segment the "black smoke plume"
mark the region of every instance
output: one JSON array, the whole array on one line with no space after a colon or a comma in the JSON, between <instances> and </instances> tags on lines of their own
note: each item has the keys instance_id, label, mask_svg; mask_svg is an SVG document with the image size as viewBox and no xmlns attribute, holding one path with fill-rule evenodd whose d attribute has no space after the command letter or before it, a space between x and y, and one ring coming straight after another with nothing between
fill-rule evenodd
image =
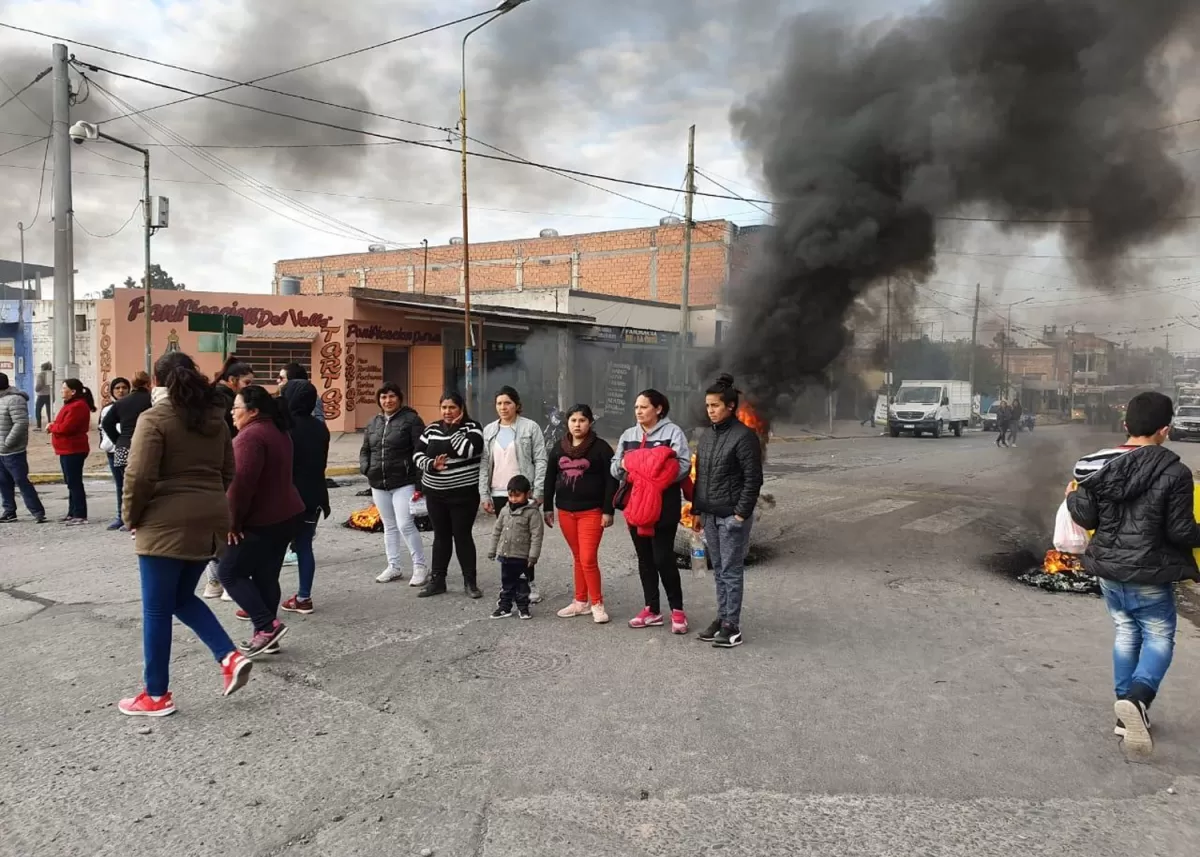
<instances>
[{"instance_id":1,"label":"black smoke plume","mask_svg":"<svg viewBox=\"0 0 1200 857\"><path fill-rule=\"evenodd\" d=\"M1160 238L1182 224L1191 192L1185 175L1169 157L1170 134L1152 131L1171 122L1164 50L1173 40L1195 40L1198 6L1193 0L940 0L913 15L858 28L831 16L802 15L792 23L778 73L760 91L732 112L732 122L775 198L774 221L751 272L733 288L734 326L720 358L768 414L782 415L805 386L822 382L826 369L853 339L847 325L857 298L890 278L897 289L911 288L934 271L939 220L950 216L1068 223L1020 225L1019 230L1063 229L1066 245L1092 283L1112 283L1126 251Z\"/></svg>"}]
</instances>

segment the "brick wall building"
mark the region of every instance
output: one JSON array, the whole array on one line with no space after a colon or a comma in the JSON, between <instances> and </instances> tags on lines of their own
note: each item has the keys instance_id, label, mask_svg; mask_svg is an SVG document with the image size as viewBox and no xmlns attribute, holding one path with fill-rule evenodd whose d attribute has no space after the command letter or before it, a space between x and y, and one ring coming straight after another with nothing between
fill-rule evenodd
<instances>
[{"instance_id":1,"label":"brick wall building","mask_svg":"<svg viewBox=\"0 0 1200 857\"><path fill-rule=\"evenodd\" d=\"M665 219L658 226L561 236L548 229L540 236L524 239L471 243L471 295L486 303L485 293L564 288L599 295L678 304L681 296L684 225ZM418 294L456 296L462 293L462 247L456 243L428 247L417 248L282 260L275 265L275 291L282 277L300 278L302 295L339 295L354 287ZM727 220L697 221L693 232L689 305L712 306L719 303L733 263L737 226Z\"/></svg>"}]
</instances>

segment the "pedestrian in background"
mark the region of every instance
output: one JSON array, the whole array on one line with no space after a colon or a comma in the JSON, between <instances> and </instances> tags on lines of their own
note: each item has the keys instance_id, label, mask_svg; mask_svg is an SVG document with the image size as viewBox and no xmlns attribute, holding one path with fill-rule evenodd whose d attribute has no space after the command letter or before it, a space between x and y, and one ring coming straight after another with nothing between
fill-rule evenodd
<instances>
[{"instance_id":1,"label":"pedestrian in background","mask_svg":"<svg viewBox=\"0 0 1200 857\"><path fill-rule=\"evenodd\" d=\"M1023 417L1023 407L1019 398L1015 398L1010 407L1009 422L1011 441L1011 446L1017 447L1017 436L1021 429L1021 421Z\"/></svg>"},{"instance_id":2,"label":"pedestrian in background","mask_svg":"<svg viewBox=\"0 0 1200 857\"><path fill-rule=\"evenodd\" d=\"M997 433L996 446L1008 448L1007 437L1011 416L1011 412L1006 401L1002 399L998 402L996 411Z\"/></svg>"},{"instance_id":3,"label":"pedestrian in background","mask_svg":"<svg viewBox=\"0 0 1200 857\"><path fill-rule=\"evenodd\" d=\"M429 597L445 593L449 562L453 553L457 553L464 580L464 592L471 598L482 598L477 582L477 554L472 531L480 505L479 489L480 465L483 443L482 426L468 415L463 397L458 392L446 392L440 401L441 420L426 426L417 444L413 462L420 471L429 516L434 532L430 578L417 597Z\"/></svg>"},{"instance_id":4,"label":"pedestrian in background","mask_svg":"<svg viewBox=\"0 0 1200 857\"><path fill-rule=\"evenodd\" d=\"M42 420L43 408L45 412L47 425L53 418L52 403L52 395L54 384L54 376L52 364L45 361L41 366L35 380L35 405L36 429L41 432L43 425Z\"/></svg>"},{"instance_id":5,"label":"pedestrian in background","mask_svg":"<svg viewBox=\"0 0 1200 857\"><path fill-rule=\"evenodd\" d=\"M553 528L556 516L574 558L574 597L571 603L557 612L561 619L591 614L595 623L603 624L609 621L603 598L598 552L604 530L612 526L614 514L613 497L617 485L610 470L614 451L608 443L595 434L593 411L587 404L577 404L566 413L567 434L549 456L544 495L544 518L547 525Z\"/></svg>"},{"instance_id":6,"label":"pedestrian in background","mask_svg":"<svg viewBox=\"0 0 1200 857\"><path fill-rule=\"evenodd\" d=\"M288 430L291 422L280 401L261 386L251 385L238 391L232 414L239 434L233 439L236 473L227 493L231 522L227 537L228 545L220 560L219 575L222 585L239 607L236 618L253 622L254 633L251 639L238 646L250 658L279 651L279 641L289 630L277 617L281 601L280 575L285 552L297 534L306 508L293 481L294 449Z\"/></svg>"},{"instance_id":7,"label":"pedestrian in background","mask_svg":"<svg viewBox=\"0 0 1200 857\"><path fill-rule=\"evenodd\" d=\"M637 424L621 435L610 470L618 481L628 483L627 489L618 489L629 497L623 508L638 560L639 573L645 598L645 607L628 623L632 629L663 625L664 620L660 606L660 581L671 610L671 631L677 634L688 633L688 621L684 611L681 578L675 559L674 540L681 519L682 483L690 470L690 451L684 431L668 417L670 406L667 397L657 390L647 388L637 396L634 407ZM652 480L651 473L662 474L661 483Z\"/></svg>"},{"instance_id":8,"label":"pedestrian in background","mask_svg":"<svg viewBox=\"0 0 1200 857\"><path fill-rule=\"evenodd\" d=\"M1153 749L1149 712L1172 661L1177 627L1176 582L1200 579L1194 549L1200 548L1200 529L1195 520L1195 487L1193 474L1175 453L1163 447L1175 412L1171 399L1160 393L1146 391L1130 400L1125 418L1129 436L1124 446L1087 455L1076 464L1066 503L1072 518L1080 527L1093 532L1082 561L1085 571L1099 579L1106 606L1115 627L1113 654L1116 731L1132 754L1149 754Z\"/></svg>"},{"instance_id":9,"label":"pedestrian in background","mask_svg":"<svg viewBox=\"0 0 1200 857\"><path fill-rule=\"evenodd\" d=\"M106 432L104 425L105 421L117 402L129 393L130 385L128 379L119 376L109 381L108 394L111 401L100 409L97 429L99 442L99 448L106 456L117 495L116 513L113 522L107 527L110 531L120 529L123 525L121 521L121 489L114 465L115 437L110 437ZM114 435L119 434L119 427L114 429Z\"/></svg>"},{"instance_id":10,"label":"pedestrian in background","mask_svg":"<svg viewBox=\"0 0 1200 857\"><path fill-rule=\"evenodd\" d=\"M293 482L304 505L303 517L293 541L298 571L298 588L295 595L280 604L284 611L310 615L314 609L311 595L315 571L314 539L321 514L327 519L330 513L329 493L325 474L328 458L330 435L325 423L313 417L313 405L317 398L316 387L306 379L294 379L284 383L281 393L291 419L290 435L293 449Z\"/></svg>"},{"instance_id":11,"label":"pedestrian in background","mask_svg":"<svg viewBox=\"0 0 1200 857\"><path fill-rule=\"evenodd\" d=\"M152 406L150 377L142 370L134 375L127 394L117 398L115 388L113 394L117 401L107 409L101 421L102 432L113 445L111 466L118 497L118 512L116 520L108 526L110 530L126 529L119 513L123 502L123 483L133 436L140 416Z\"/></svg>"},{"instance_id":12,"label":"pedestrian in background","mask_svg":"<svg viewBox=\"0 0 1200 857\"><path fill-rule=\"evenodd\" d=\"M51 434L53 451L59 456L61 470L68 489L68 514L61 522L71 525L86 524L88 517L87 501L83 478L84 466L90 450L91 416L96 410L93 394L79 379L69 378L64 381L61 389L62 403L57 418L47 426L47 432Z\"/></svg>"},{"instance_id":13,"label":"pedestrian in background","mask_svg":"<svg viewBox=\"0 0 1200 857\"><path fill-rule=\"evenodd\" d=\"M693 495L693 514L697 528L703 530L715 580L718 615L715 621L697 635L699 639L720 648L733 648L743 643L740 618L744 586L744 562L752 528L754 511L763 482L761 446L755 433L736 418L740 395L731 375L721 375L706 391L705 407L711 425L698 444L695 484Z\"/></svg>"},{"instance_id":14,"label":"pedestrian in background","mask_svg":"<svg viewBox=\"0 0 1200 857\"><path fill-rule=\"evenodd\" d=\"M126 468L122 518L135 534L143 607L144 690L137 696L119 701L118 710L125 715L162 716L176 712L169 683L173 615L192 630L209 649L222 670L222 694L228 696L247 684L252 664L239 652L215 615L194 593L207 561L219 552L231 528L225 491L234 478L234 455L220 399L187 354L172 351L158 360L154 368L156 386L152 394L154 406L138 418Z\"/></svg>"},{"instance_id":15,"label":"pedestrian in background","mask_svg":"<svg viewBox=\"0 0 1200 857\"><path fill-rule=\"evenodd\" d=\"M500 512L494 525L488 556L490 560L499 560L501 567L501 586L496 608L489 618L498 619L510 617L515 604L519 617L524 620L532 618L528 573L538 562L544 533L544 522L540 508L532 502L530 481L519 473L510 479L505 506Z\"/></svg>"},{"instance_id":16,"label":"pedestrian in background","mask_svg":"<svg viewBox=\"0 0 1200 857\"><path fill-rule=\"evenodd\" d=\"M46 523L45 510L36 490L29 478L27 451L29 428L28 395L10 385L8 375L0 372L0 523L9 523L17 521L15 493L19 489L26 508L36 523Z\"/></svg>"},{"instance_id":17,"label":"pedestrian in background","mask_svg":"<svg viewBox=\"0 0 1200 857\"><path fill-rule=\"evenodd\" d=\"M232 439L237 437L238 430L233 417L233 408L237 393L255 382L253 370L235 355L229 355L215 378L215 388L223 405L226 422ZM204 598L220 598L225 601L233 601L220 582L218 564L214 561L208 567L206 571L207 580L203 594Z\"/></svg>"},{"instance_id":18,"label":"pedestrian in background","mask_svg":"<svg viewBox=\"0 0 1200 857\"><path fill-rule=\"evenodd\" d=\"M533 485L532 504L542 504L548 457L545 439L537 423L521 415L522 407L519 392L510 386L503 386L496 392L495 405L498 418L483 429L483 449L480 468L479 491L481 503L487 513L498 515L507 502L508 484L513 476L522 475ZM542 598L536 587L534 568L527 571L532 603L539 603Z\"/></svg>"},{"instance_id":19,"label":"pedestrian in background","mask_svg":"<svg viewBox=\"0 0 1200 857\"><path fill-rule=\"evenodd\" d=\"M412 566L411 586L422 586L429 580L429 570L422 541L411 510L411 505L420 481L420 472L413 460L425 426L418 413L405 405L403 392L397 384L387 382L377 390L377 401L380 411L366 427L360 452L360 472L367 477L373 500L383 524L387 567L375 578L377 582L384 583L403 579L401 540L406 545Z\"/></svg>"},{"instance_id":20,"label":"pedestrian in background","mask_svg":"<svg viewBox=\"0 0 1200 857\"><path fill-rule=\"evenodd\" d=\"M280 371L278 382L281 389L289 380L310 380L307 370L298 363L290 362ZM323 404L321 404L319 392L311 416L323 423L326 421Z\"/></svg>"}]
</instances>

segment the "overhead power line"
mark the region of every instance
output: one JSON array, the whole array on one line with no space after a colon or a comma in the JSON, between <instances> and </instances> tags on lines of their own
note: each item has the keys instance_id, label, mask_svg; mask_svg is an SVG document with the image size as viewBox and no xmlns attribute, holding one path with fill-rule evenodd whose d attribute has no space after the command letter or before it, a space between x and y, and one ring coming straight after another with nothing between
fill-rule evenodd
<instances>
[{"instance_id":1,"label":"overhead power line","mask_svg":"<svg viewBox=\"0 0 1200 857\"><path fill-rule=\"evenodd\" d=\"M0 153L0 158L41 142L49 140L49 136L45 135L29 141Z\"/></svg>"},{"instance_id":2,"label":"overhead power line","mask_svg":"<svg viewBox=\"0 0 1200 857\"><path fill-rule=\"evenodd\" d=\"M72 218L75 224L81 228L86 234L94 238L101 239L105 239L114 237L123 231L132 222L134 217L142 208L144 201L139 200L128 219L116 230L112 232L104 234L96 234L87 229L79 220L77 216L73 214Z\"/></svg>"},{"instance_id":3,"label":"overhead power line","mask_svg":"<svg viewBox=\"0 0 1200 857\"><path fill-rule=\"evenodd\" d=\"M10 97L4 100L0 105L0 109L2 109L14 100L18 101L22 106L44 124L49 124L39 115L23 100L20 97L23 93L35 85L47 75L51 73L54 68L48 67L37 75L34 79L19 90L13 90L4 78L0 76L0 83L11 93Z\"/></svg>"}]
</instances>

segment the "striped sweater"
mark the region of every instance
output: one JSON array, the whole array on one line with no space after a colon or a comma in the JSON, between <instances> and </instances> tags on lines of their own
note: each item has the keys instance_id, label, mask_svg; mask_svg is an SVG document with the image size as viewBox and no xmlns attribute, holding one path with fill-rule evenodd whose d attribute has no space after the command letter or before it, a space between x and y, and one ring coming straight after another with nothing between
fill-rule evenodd
<instances>
[{"instance_id":1,"label":"striped sweater","mask_svg":"<svg viewBox=\"0 0 1200 857\"><path fill-rule=\"evenodd\" d=\"M479 499L478 488L480 465L484 444L481 424L473 420L467 419L453 426L441 421L430 424L424 430L417 443L413 461L422 474L422 490L429 495L445 499ZM445 468L439 471L434 468L435 459L444 454L448 456Z\"/></svg>"}]
</instances>

